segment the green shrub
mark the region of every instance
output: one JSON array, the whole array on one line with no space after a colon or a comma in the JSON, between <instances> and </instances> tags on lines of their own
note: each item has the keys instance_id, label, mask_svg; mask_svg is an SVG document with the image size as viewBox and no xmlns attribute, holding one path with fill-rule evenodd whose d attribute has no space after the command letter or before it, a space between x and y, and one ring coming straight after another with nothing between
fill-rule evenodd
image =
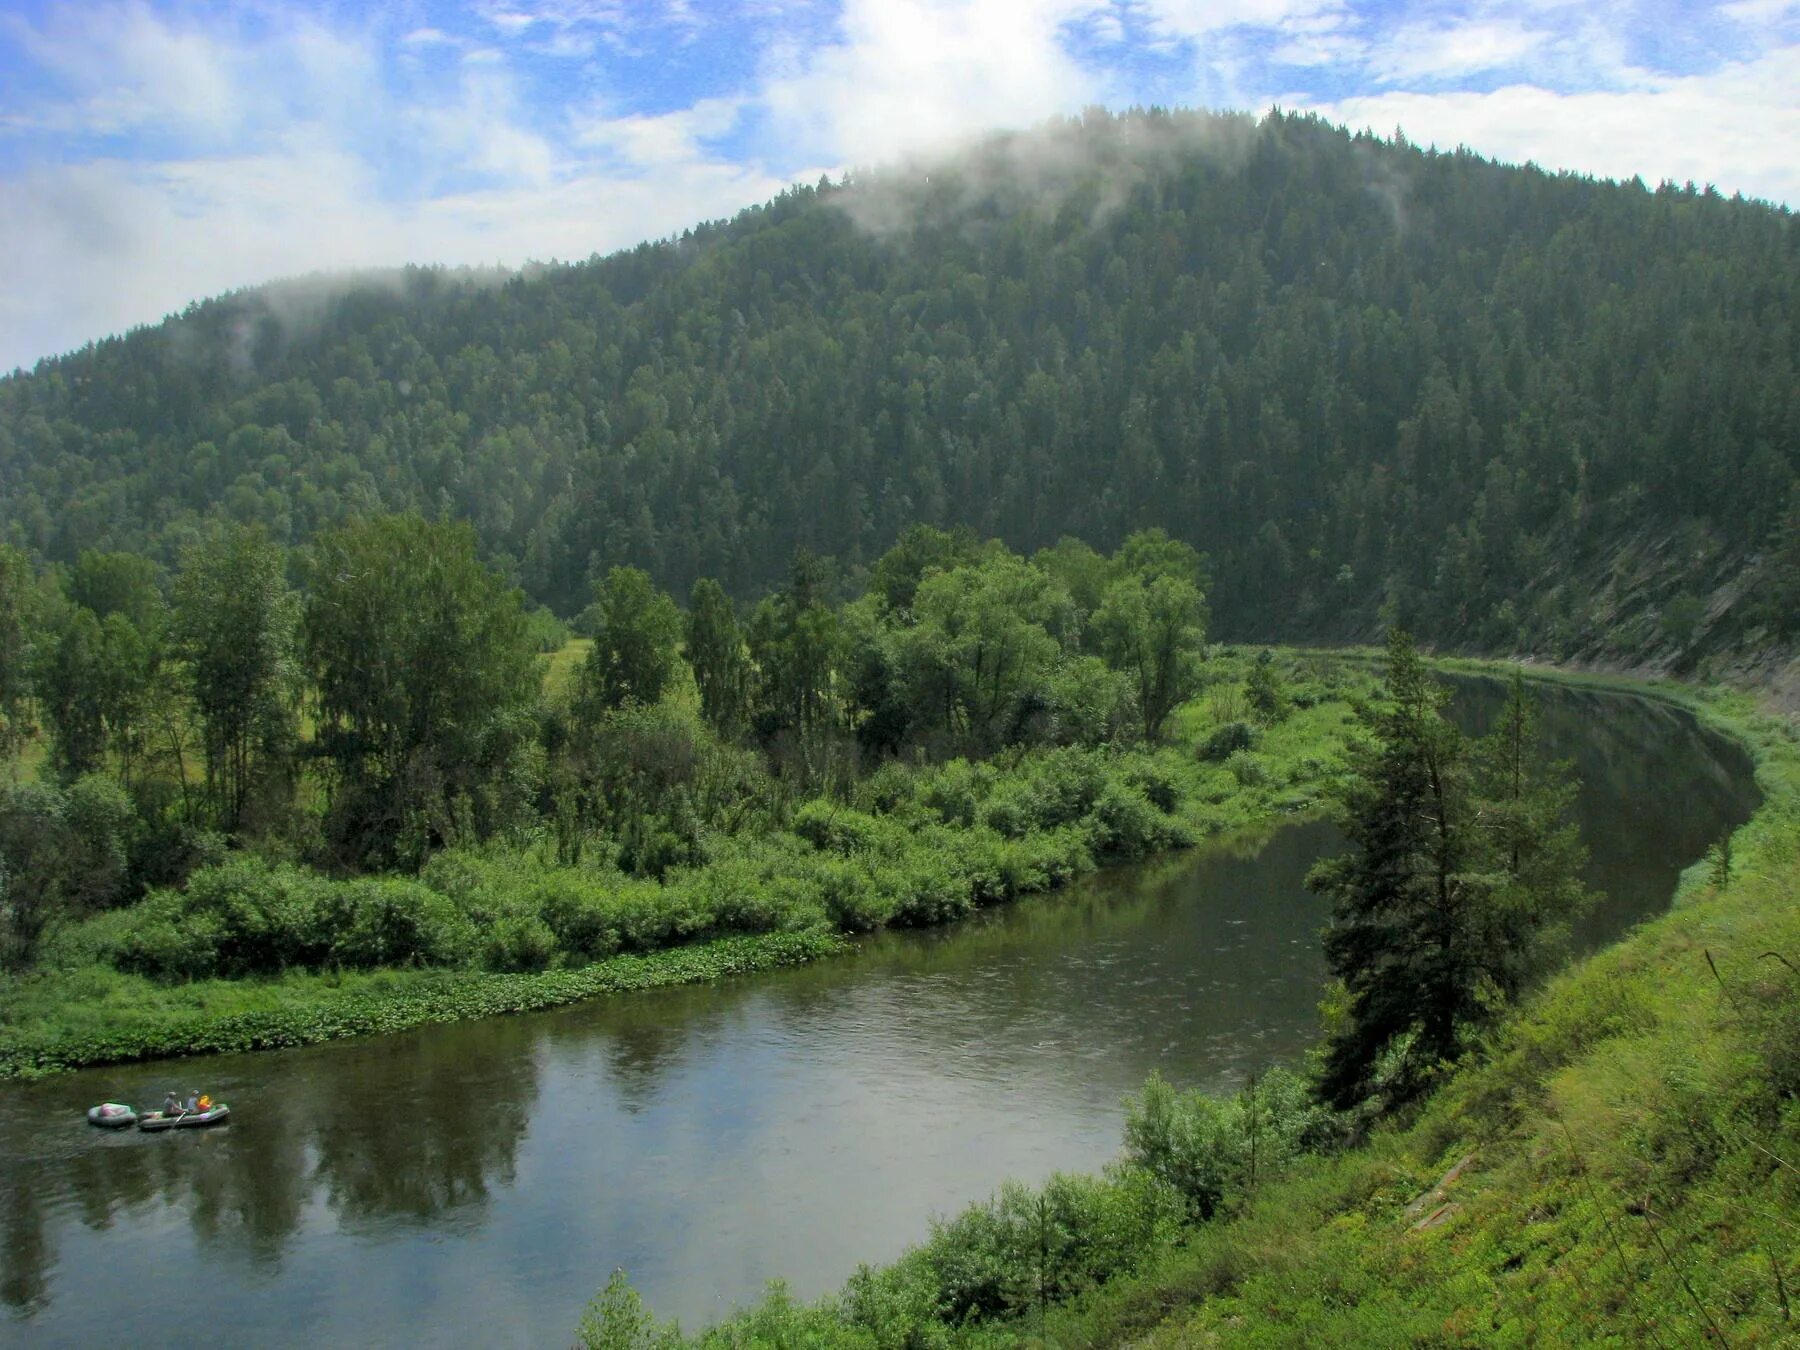
<instances>
[{"instance_id":1,"label":"green shrub","mask_svg":"<svg viewBox=\"0 0 1800 1350\"><path fill-rule=\"evenodd\" d=\"M1018 784L1009 784L996 792L981 808L980 820L984 826L1005 838L1016 840L1030 835L1038 826L1034 805L1026 788Z\"/></svg>"},{"instance_id":2,"label":"green shrub","mask_svg":"<svg viewBox=\"0 0 1800 1350\"><path fill-rule=\"evenodd\" d=\"M331 925L334 930L328 959L331 964L349 968L370 969L383 966L464 964L473 957L477 943L475 927L450 899L419 882L398 878L366 878L333 885L326 903L341 917ZM536 969L540 966L505 966L498 969Z\"/></svg>"},{"instance_id":3,"label":"green shrub","mask_svg":"<svg viewBox=\"0 0 1800 1350\"><path fill-rule=\"evenodd\" d=\"M130 925L117 937L112 960L120 970L166 980L190 980L208 977L218 971L219 922L211 916L184 916L179 912L178 903L159 904L153 894L132 911Z\"/></svg>"},{"instance_id":4,"label":"green shrub","mask_svg":"<svg viewBox=\"0 0 1800 1350\"><path fill-rule=\"evenodd\" d=\"M990 764L957 759L945 764L926 776L917 793L918 802L935 813L944 824L967 826L975 822L981 805L989 795L996 778L996 772Z\"/></svg>"},{"instance_id":5,"label":"green shrub","mask_svg":"<svg viewBox=\"0 0 1800 1350\"><path fill-rule=\"evenodd\" d=\"M1127 1161L1161 1180L1182 1196L1192 1217L1207 1221L1225 1204L1277 1175L1300 1154L1318 1145L1331 1129L1331 1114L1313 1102L1303 1079L1278 1068L1232 1098L1216 1098L1197 1092L1178 1092L1153 1072L1141 1096L1126 1100L1125 1155Z\"/></svg>"},{"instance_id":6,"label":"green shrub","mask_svg":"<svg viewBox=\"0 0 1800 1350\"><path fill-rule=\"evenodd\" d=\"M581 874L571 869L561 869L544 877L535 888L539 917L552 934L566 961L573 964L596 960L619 951L620 937L611 890L600 879Z\"/></svg>"},{"instance_id":7,"label":"green shrub","mask_svg":"<svg viewBox=\"0 0 1800 1350\"><path fill-rule=\"evenodd\" d=\"M853 932L869 931L887 924L894 918L895 895L880 887L866 868L848 860L824 860L815 874L819 889L819 897L829 924L842 931Z\"/></svg>"},{"instance_id":8,"label":"green shrub","mask_svg":"<svg viewBox=\"0 0 1800 1350\"><path fill-rule=\"evenodd\" d=\"M1004 884L1010 895L1017 896L1050 890L1094 869L1095 863L1084 831L1073 827L1033 834L1023 839L1006 842L1001 851L999 863Z\"/></svg>"},{"instance_id":9,"label":"green shrub","mask_svg":"<svg viewBox=\"0 0 1800 1350\"><path fill-rule=\"evenodd\" d=\"M883 764L857 785L854 796L855 806L871 815L903 814L916 803L919 787L914 770L896 760Z\"/></svg>"},{"instance_id":10,"label":"green shrub","mask_svg":"<svg viewBox=\"0 0 1800 1350\"><path fill-rule=\"evenodd\" d=\"M118 961L122 968L160 978L241 977L318 964L329 951L333 936L320 909L321 894L331 883L288 865L274 867L247 855L195 873L184 891L155 892L132 911L139 922L121 936Z\"/></svg>"},{"instance_id":11,"label":"green shrub","mask_svg":"<svg viewBox=\"0 0 1800 1350\"><path fill-rule=\"evenodd\" d=\"M814 798L799 808L790 827L793 832L819 850L847 854L865 851L875 848L884 835L881 823L871 816L843 804Z\"/></svg>"},{"instance_id":12,"label":"green shrub","mask_svg":"<svg viewBox=\"0 0 1800 1350\"><path fill-rule=\"evenodd\" d=\"M557 947L555 936L541 918L532 915L512 913L501 916L489 927L482 945L481 962L487 969L498 972L535 972L547 969L556 953Z\"/></svg>"},{"instance_id":13,"label":"green shrub","mask_svg":"<svg viewBox=\"0 0 1800 1350\"><path fill-rule=\"evenodd\" d=\"M929 1239L883 1270L861 1269L846 1285L841 1300L841 1317L882 1345L946 1344L948 1328L1003 1321L1094 1287L1130 1270L1174 1238L1182 1213L1182 1199L1166 1185L1138 1169L1120 1169L1108 1178L1055 1174L1039 1189L1009 1181L993 1196L933 1225ZM720 1330L732 1335L741 1324L736 1320Z\"/></svg>"},{"instance_id":14,"label":"green shrub","mask_svg":"<svg viewBox=\"0 0 1800 1350\"><path fill-rule=\"evenodd\" d=\"M1136 756L1129 761L1123 778L1126 783L1143 794L1157 809L1165 813L1174 813L1182 803L1183 789L1167 766L1148 756Z\"/></svg>"},{"instance_id":15,"label":"green shrub","mask_svg":"<svg viewBox=\"0 0 1800 1350\"><path fill-rule=\"evenodd\" d=\"M1266 764L1257 756L1247 751L1240 750L1229 756L1224 764L1241 787L1255 787L1266 786L1271 779Z\"/></svg>"},{"instance_id":16,"label":"green shrub","mask_svg":"<svg viewBox=\"0 0 1800 1350\"><path fill-rule=\"evenodd\" d=\"M928 926L946 922L969 913L974 906L968 887L943 858L924 856L922 849L876 875L876 884L891 902L892 922L905 926Z\"/></svg>"},{"instance_id":17,"label":"green shrub","mask_svg":"<svg viewBox=\"0 0 1800 1350\"><path fill-rule=\"evenodd\" d=\"M1022 771L1032 804L1032 818L1036 828L1050 829L1078 821L1089 814L1109 780L1108 761L1103 752L1067 747L1053 750L1029 760Z\"/></svg>"},{"instance_id":18,"label":"green shrub","mask_svg":"<svg viewBox=\"0 0 1800 1350\"><path fill-rule=\"evenodd\" d=\"M1109 782L1102 790L1092 810L1090 832L1095 852L1121 858L1140 858L1157 851L1193 843L1192 836L1182 824L1160 810L1140 792L1120 782Z\"/></svg>"},{"instance_id":19,"label":"green shrub","mask_svg":"<svg viewBox=\"0 0 1800 1350\"><path fill-rule=\"evenodd\" d=\"M1259 738L1258 730L1247 721L1234 720L1217 727L1197 748L1197 756L1205 762L1218 763L1226 761L1234 754L1253 749Z\"/></svg>"}]
</instances>

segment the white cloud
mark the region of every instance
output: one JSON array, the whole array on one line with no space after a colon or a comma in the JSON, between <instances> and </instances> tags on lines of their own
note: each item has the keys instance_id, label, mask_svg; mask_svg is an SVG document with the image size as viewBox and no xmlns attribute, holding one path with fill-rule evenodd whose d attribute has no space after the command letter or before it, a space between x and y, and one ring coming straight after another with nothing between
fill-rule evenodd
<instances>
[{"instance_id":1,"label":"white cloud","mask_svg":"<svg viewBox=\"0 0 1800 1350\"><path fill-rule=\"evenodd\" d=\"M53 9L43 28L17 18L13 26L22 51L70 93L49 124L95 134L110 134L141 126L163 126L214 136L229 132L244 110L224 54L230 42L207 32L163 23L142 3L90 7L75 6Z\"/></svg>"},{"instance_id":2,"label":"white cloud","mask_svg":"<svg viewBox=\"0 0 1800 1350\"><path fill-rule=\"evenodd\" d=\"M1152 29L1184 39L1198 38L1236 27L1245 26L1282 31L1301 21L1338 13L1345 8L1340 0L1132 0L1132 7Z\"/></svg>"},{"instance_id":3,"label":"white cloud","mask_svg":"<svg viewBox=\"0 0 1800 1350\"><path fill-rule=\"evenodd\" d=\"M609 150L628 163L644 170L694 163L708 157L704 142L727 135L738 122L744 104L738 99L703 99L688 108L660 115L631 114L619 116L589 113L571 117L571 136L578 146Z\"/></svg>"},{"instance_id":4,"label":"white cloud","mask_svg":"<svg viewBox=\"0 0 1800 1350\"><path fill-rule=\"evenodd\" d=\"M806 156L828 162L874 162L954 142L978 128L1024 126L1097 97L1101 81L1078 64L1060 41L1061 28L1093 7L1076 0L847 0L841 19L842 41L806 52L776 50L771 54L761 99L775 119L779 135Z\"/></svg>"},{"instance_id":5,"label":"white cloud","mask_svg":"<svg viewBox=\"0 0 1800 1350\"><path fill-rule=\"evenodd\" d=\"M1720 13L1745 24L1754 25L1772 25L1784 18L1797 8L1796 0L1738 0L1720 6Z\"/></svg>"},{"instance_id":6,"label":"white cloud","mask_svg":"<svg viewBox=\"0 0 1800 1350\"><path fill-rule=\"evenodd\" d=\"M405 108L397 116L409 134L409 150L430 173L428 190L471 173L496 181L544 187L558 171L558 153L546 137L530 128L521 114L514 81L501 60L464 60L455 97L448 101Z\"/></svg>"},{"instance_id":7,"label":"white cloud","mask_svg":"<svg viewBox=\"0 0 1800 1350\"><path fill-rule=\"evenodd\" d=\"M1800 138L1800 46L1791 46L1699 76L1639 78L1639 88L1563 95L1523 83L1489 92L1398 92L1326 102L1287 97L1286 106L1316 110L1329 119L1385 133L1400 125L1415 142L1449 148L1460 143L1489 156L1620 179L1638 176L1653 184L1660 180L1714 182L1722 191L1786 202L1800 201L1800 163L1792 153Z\"/></svg>"},{"instance_id":8,"label":"white cloud","mask_svg":"<svg viewBox=\"0 0 1800 1350\"><path fill-rule=\"evenodd\" d=\"M309 134L298 134L258 155L165 163L148 170L112 159L37 173L22 181L9 225L17 246L0 254L0 361L6 367L177 311L193 299L281 277L321 270L392 266L425 261L520 264L532 258L583 258L677 231L779 192L787 181L759 170L694 159L649 173L638 170L573 174L544 184L514 183L414 201L387 201L361 158Z\"/></svg>"},{"instance_id":9,"label":"white cloud","mask_svg":"<svg viewBox=\"0 0 1800 1350\"><path fill-rule=\"evenodd\" d=\"M1551 40L1548 33L1529 29L1512 19L1403 29L1382 42L1368 61L1372 70L1390 84L1408 81L1442 81L1515 65Z\"/></svg>"}]
</instances>

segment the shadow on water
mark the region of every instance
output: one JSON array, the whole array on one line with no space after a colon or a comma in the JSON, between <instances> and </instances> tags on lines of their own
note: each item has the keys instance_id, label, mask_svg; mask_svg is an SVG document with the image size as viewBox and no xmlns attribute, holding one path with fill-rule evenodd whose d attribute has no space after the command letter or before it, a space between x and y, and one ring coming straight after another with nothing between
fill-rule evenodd
<instances>
[{"instance_id":1,"label":"shadow on water","mask_svg":"<svg viewBox=\"0 0 1800 1350\"><path fill-rule=\"evenodd\" d=\"M1680 870L1702 858L1708 847L1749 818L1762 798L1754 783L1754 765L1742 747L1702 727L1687 712L1661 701L1569 687L1540 687L1540 739L1548 756L1571 761L1581 786L1575 805L1576 823L1591 855L1585 878L1598 897L1593 909L1573 927L1576 949L1586 952L1617 938L1633 924L1665 908ZM1452 715L1468 734L1488 732L1506 700L1507 685L1499 679L1461 676L1453 681Z\"/></svg>"},{"instance_id":2,"label":"shadow on water","mask_svg":"<svg viewBox=\"0 0 1800 1350\"><path fill-rule=\"evenodd\" d=\"M90 1343L123 1330L195 1325L249 1339L537 1343L562 1341L609 1270L623 1265L658 1311L704 1323L784 1275L804 1297L837 1286L859 1260L881 1261L1003 1177L1098 1166L1117 1150L1121 1098L1156 1068L1178 1082L1226 1089L1258 1066L1297 1057L1316 1034L1321 907L1301 884L1311 863L1339 846L1334 828L1314 820L1256 839L1113 872L945 930L876 935L849 958L714 987L679 988L559 1010L295 1051L86 1072L8 1089L0 1103L0 1289L13 1342ZM1755 807L1749 759L1672 708L1635 698L1546 689L1542 730L1553 754L1574 759L1585 783L1577 808L1603 902L1580 926L1579 944L1603 943L1667 904L1679 871ZM198 1084L234 1106L234 1122L219 1131L105 1135L84 1125L80 1112L102 1098L146 1103ZM1456 717L1478 733L1504 699L1498 681L1457 680Z\"/></svg>"}]
</instances>

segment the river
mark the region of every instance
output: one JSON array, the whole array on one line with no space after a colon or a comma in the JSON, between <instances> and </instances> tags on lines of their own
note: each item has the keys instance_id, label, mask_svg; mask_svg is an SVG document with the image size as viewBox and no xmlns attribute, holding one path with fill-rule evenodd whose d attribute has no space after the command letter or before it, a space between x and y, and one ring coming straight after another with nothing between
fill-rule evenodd
<instances>
[{"instance_id":1,"label":"river","mask_svg":"<svg viewBox=\"0 0 1800 1350\"><path fill-rule=\"evenodd\" d=\"M1301 885L1309 865L1338 845L1331 825L1308 821L1279 830L1258 849L1213 848L1110 873L944 930L876 936L847 958L724 984L659 991L548 1012L293 1051L87 1071L0 1090L0 1339L19 1346L226 1337L249 1343L565 1345L586 1300L621 1266L652 1307L694 1329L755 1298L766 1280L784 1276L801 1297L835 1289L860 1261L883 1262L1003 1179L1096 1168L1117 1153L1124 1097L1154 1068L1179 1084L1228 1089L1262 1065L1294 1061L1316 1034L1321 906ZM1592 854L1589 880L1608 897L1578 928L1577 943L1591 948L1666 907L1680 871L1758 802L1748 757L1668 706L1634 697L1544 688L1546 738L1583 776L1578 819ZM233 1123L210 1131L102 1134L80 1115L99 1099L152 1103L168 1087L201 1087L234 1106ZM1458 720L1478 729L1498 706L1497 684L1459 681Z\"/></svg>"}]
</instances>

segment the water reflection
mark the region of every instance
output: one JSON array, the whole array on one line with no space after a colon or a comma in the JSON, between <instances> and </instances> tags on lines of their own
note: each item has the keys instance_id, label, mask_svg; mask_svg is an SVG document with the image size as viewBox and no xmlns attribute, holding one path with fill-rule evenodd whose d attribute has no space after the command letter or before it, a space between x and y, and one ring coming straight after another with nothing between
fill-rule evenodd
<instances>
[{"instance_id":1,"label":"water reflection","mask_svg":"<svg viewBox=\"0 0 1800 1350\"><path fill-rule=\"evenodd\" d=\"M285 1254L307 1225L351 1234L409 1225L432 1231L478 1228L485 1204L515 1180L514 1160L538 1097L532 1032L524 1022L497 1023L485 1054L471 1058L460 1044L427 1037L403 1048L389 1040L345 1044L330 1056L301 1052L86 1073L23 1089L0 1115L8 1138L0 1163L7 1218L0 1296L14 1310L30 1314L46 1303L57 1254L47 1228L66 1241L80 1231L138 1247L131 1262L156 1266L210 1254L269 1277L278 1274ZM128 1131L102 1135L84 1123L85 1093L146 1103L157 1099L173 1073L204 1080L214 1095L239 1105L229 1126L159 1135ZM192 1295L191 1286L175 1281L171 1292Z\"/></svg>"},{"instance_id":2,"label":"water reflection","mask_svg":"<svg viewBox=\"0 0 1800 1350\"><path fill-rule=\"evenodd\" d=\"M1154 1067L1177 1081L1223 1088L1270 1061L1291 1060L1316 1034L1321 906L1301 885L1308 866L1338 844L1331 826L1314 822L1211 852L1112 873L948 930L876 936L850 958L726 985L668 990L558 1011L284 1053L75 1074L0 1094L0 1285L12 1341L85 1344L127 1328L191 1325L198 1296L211 1331L254 1340L561 1342L611 1267L623 1264L658 1311L703 1323L783 1275L805 1296L836 1286L860 1260L882 1260L1002 1177L1097 1166L1117 1150L1120 1100ZM1667 708L1633 700L1552 691L1544 726L1555 753L1574 756L1587 782L1579 807L1594 859L1591 880L1613 898L1583 926L1585 941L1612 935L1667 900L1677 871L1755 803L1747 759ZM220 1131L106 1135L87 1127L80 1112L102 1098L146 1102L198 1083L235 1106L234 1123ZM1463 684L1458 713L1477 731L1503 695L1497 684Z\"/></svg>"},{"instance_id":3,"label":"water reflection","mask_svg":"<svg viewBox=\"0 0 1800 1350\"><path fill-rule=\"evenodd\" d=\"M1686 713L1666 703L1573 688L1540 688L1540 734L1549 755L1572 761L1581 786L1574 813L1591 857L1585 879L1597 894L1596 906L1573 927L1575 948L1586 952L1613 940L1634 922L1665 904L1679 870L1701 858L1710 845L1748 818L1760 801L1751 760L1741 747L1705 731ZM1504 705L1507 685L1501 680L1470 677L1454 680L1453 715L1469 734L1485 734Z\"/></svg>"},{"instance_id":4,"label":"water reflection","mask_svg":"<svg viewBox=\"0 0 1800 1350\"><path fill-rule=\"evenodd\" d=\"M0 1298L9 1307L28 1314L47 1302L48 1284L46 1273L51 1258L38 1181L23 1169L8 1166L0 1180L0 1198L4 1203L4 1220L0 1222L0 1231L5 1245L0 1254Z\"/></svg>"},{"instance_id":5,"label":"water reflection","mask_svg":"<svg viewBox=\"0 0 1800 1350\"><path fill-rule=\"evenodd\" d=\"M346 1074L335 1058L312 1056L303 1061L308 1069L284 1115L302 1111L313 1117L314 1176L331 1209L348 1228L378 1228L396 1224L476 1224L490 1195L514 1181L514 1160L538 1096L532 1030L515 1020L498 1023L487 1053L473 1059L452 1039L425 1037L402 1048L387 1042L368 1042Z\"/></svg>"}]
</instances>

